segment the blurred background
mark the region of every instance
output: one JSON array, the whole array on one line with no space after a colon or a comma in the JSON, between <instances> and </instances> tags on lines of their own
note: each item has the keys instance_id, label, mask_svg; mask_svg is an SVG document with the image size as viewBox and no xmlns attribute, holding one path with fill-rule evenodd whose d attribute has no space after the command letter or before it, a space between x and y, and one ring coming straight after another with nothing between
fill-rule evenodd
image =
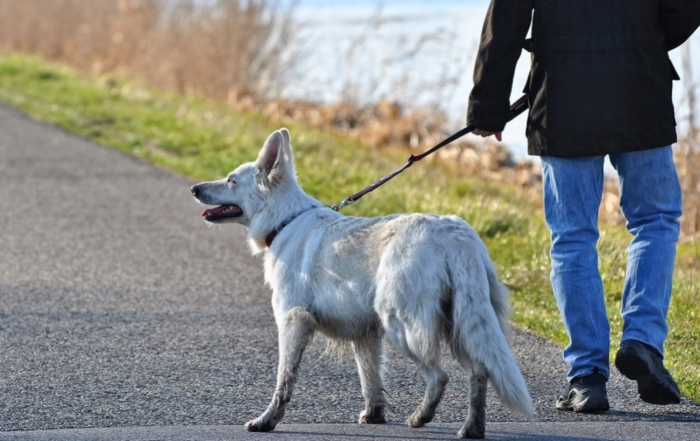
<instances>
[{"instance_id":1,"label":"blurred background","mask_svg":"<svg viewBox=\"0 0 700 441\"><path fill-rule=\"evenodd\" d=\"M0 45L4 51L34 54L99 75L107 73L139 79L154 87L184 94L202 95L228 104L236 110L261 112L265 117L284 121L290 119L319 128L339 130L370 146L424 149L464 123L468 95L471 88L473 61L489 0L295 0L0 0ZM700 187L696 111L697 74L700 69L700 34L670 55L683 79L675 85L674 97L679 125L678 164L685 191L684 235L692 237L700 230ZM443 153L450 160L464 161L473 173L483 173L496 179L506 177L520 185L538 186L538 164L526 158L525 117L511 122L504 136L504 145L471 140ZM605 221L616 223L623 221L616 204L616 184L612 178L607 187L601 213ZM512 99L518 99L529 69L529 57L524 52L516 71Z\"/></svg>"}]
</instances>

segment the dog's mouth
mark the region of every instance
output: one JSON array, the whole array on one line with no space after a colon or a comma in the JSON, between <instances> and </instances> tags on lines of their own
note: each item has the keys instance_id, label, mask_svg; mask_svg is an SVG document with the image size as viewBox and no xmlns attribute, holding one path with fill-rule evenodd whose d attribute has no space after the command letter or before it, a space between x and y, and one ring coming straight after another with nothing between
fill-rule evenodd
<instances>
[{"instance_id":1,"label":"dog's mouth","mask_svg":"<svg viewBox=\"0 0 700 441\"><path fill-rule=\"evenodd\" d=\"M228 219L233 219L239 217L243 214L243 210L239 206L231 204L232 205L223 205L213 208L206 209L202 214L206 221L214 223L224 221Z\"/></svg>"}]
</instances>

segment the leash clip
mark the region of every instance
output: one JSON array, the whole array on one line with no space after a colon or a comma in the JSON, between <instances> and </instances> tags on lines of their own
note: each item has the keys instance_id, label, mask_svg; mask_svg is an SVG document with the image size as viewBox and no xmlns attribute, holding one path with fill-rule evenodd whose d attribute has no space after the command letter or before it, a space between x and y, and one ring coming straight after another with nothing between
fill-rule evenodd
<instances>
[{"instance_id":1,"label":"leash clip","mask_svg":"<svg viewBox=\"0 0 700 441\"><path fill-rule=\"evenodd\" d=\"M354 200L346 199L339 204L335 204L330 207L333 210L337 212L343 208L355 202Z\"/></svg>"}]
</instances>

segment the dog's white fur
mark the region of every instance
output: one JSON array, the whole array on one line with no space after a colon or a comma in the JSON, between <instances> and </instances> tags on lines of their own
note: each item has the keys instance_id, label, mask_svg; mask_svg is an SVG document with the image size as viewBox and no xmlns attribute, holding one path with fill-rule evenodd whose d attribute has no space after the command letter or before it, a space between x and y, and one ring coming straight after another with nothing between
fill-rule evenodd
<instances>
[{"instance_id":1,"label":"dog's white fur","mask_svg":"<svg viewBox=\"0 0 700 441\"><path fill-rule=\"evenodd\" d=\"M383 423L385 401L382 383L382 338L383 334L422 369L427 385L424 400L407 421L412 427L420 427L431 420L449 378L440 366L441 341L447 344L456 358L470 374L469 415L459 437L484 437L486 380L490 380L502 402L514 411L532 418L533 407L524 381L507 343L507 290L497 279L495 270L486 248L473 229L459 217L422 214L410 214L373 218L346 217L328 208L303 192L296 180L289 132L283 128L269 136L256 162L241 165L225 179L196 185L192 191L200 202L211 205L238 205L243 212L239 217L225 220L242 224L249 229L249 243L255 253L264 252L265 281L273 289L272 303L279 332L279 367L276 390L268 408L260 417L245 424L250 431L271 431L281 419L291 395L302 353L315 332L350 343L355 353L366 407L360 416L360 423ZM268 234L290 219L268 248L265 241Z\"/></svg>"}]
</instances>

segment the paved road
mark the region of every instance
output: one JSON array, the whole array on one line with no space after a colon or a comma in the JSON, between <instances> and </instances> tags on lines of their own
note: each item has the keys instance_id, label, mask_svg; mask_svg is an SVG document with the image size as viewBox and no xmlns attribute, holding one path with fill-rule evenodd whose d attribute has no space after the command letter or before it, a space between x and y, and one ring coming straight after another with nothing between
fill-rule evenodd
<instances>
[{"instance_id":1,"label":"paved road","mask_svg":"<svg viewBox=\"0 0 700 441\"><path fill-rule=\"evenodd\" d=\"M455 439L460 423L433 423L421 429L411 429L401 424L393 423L385 426L362 426L354 424L283 424L272 434L247 433L241 426L184 426L66 430L19 432L0 435L3 441L209 441L267 441L271 439L282 441L336 441L340 440L355 441L392 440L426 441ZM700 422L632 422L589 421L585 422L543 422L531 423L497 422L488 424L487 439L505 441L591 441L595 440L618 441L697 441L700 433Z\"/></svg>"},{"instance_id":2,"label":"paved road","mask_svg":"<svg viewBox=\"0 0 700 441\"><path fill-rule=\"evenodd\" d=\"M87 439L99 433L105 439L161 439L152 434L203 433L211 439L244 439L240 424L259 414L269 401L274 381L277 351L268 291L263 285L259 262L249 256L242 229L235 227L208 228L199 218L201 208L189 196L189 180L29 119L0 106L0 439ZM518 432L527 438L567 429L594 436L596 427L635 427L645 436L655 433L646 428L676 428L679 440L687 430L699 432L697 423L666 423L683 421L700 422L700 407L686 400L679 406L655 407L641 404L630 382L614 375L609 386L613 410L604 415L585 416L553 411L553 401L566 373L557 348L526 333L515 333L512 346L536 403L537 423L525 423L502 408L492 394L489 398L488 433L498 440ZM325 341L319 337L305 355L298 390L285 418L288 439L311 439L310 434L334 436L369 435L398 439L454 434L454 425L465 417L466 380L455 363L446 363L452 379L432 429L411 433L394 425L371 432L352 424L363 405L353 360L324 355ZM391 350L386 386L390 399L389 420L401 423L422 397L422 378L407 361ZM108 427L136 428L90 432L9 432ZM635 421L653 421L642 426Z\"/></svg>"}]
</instances>

